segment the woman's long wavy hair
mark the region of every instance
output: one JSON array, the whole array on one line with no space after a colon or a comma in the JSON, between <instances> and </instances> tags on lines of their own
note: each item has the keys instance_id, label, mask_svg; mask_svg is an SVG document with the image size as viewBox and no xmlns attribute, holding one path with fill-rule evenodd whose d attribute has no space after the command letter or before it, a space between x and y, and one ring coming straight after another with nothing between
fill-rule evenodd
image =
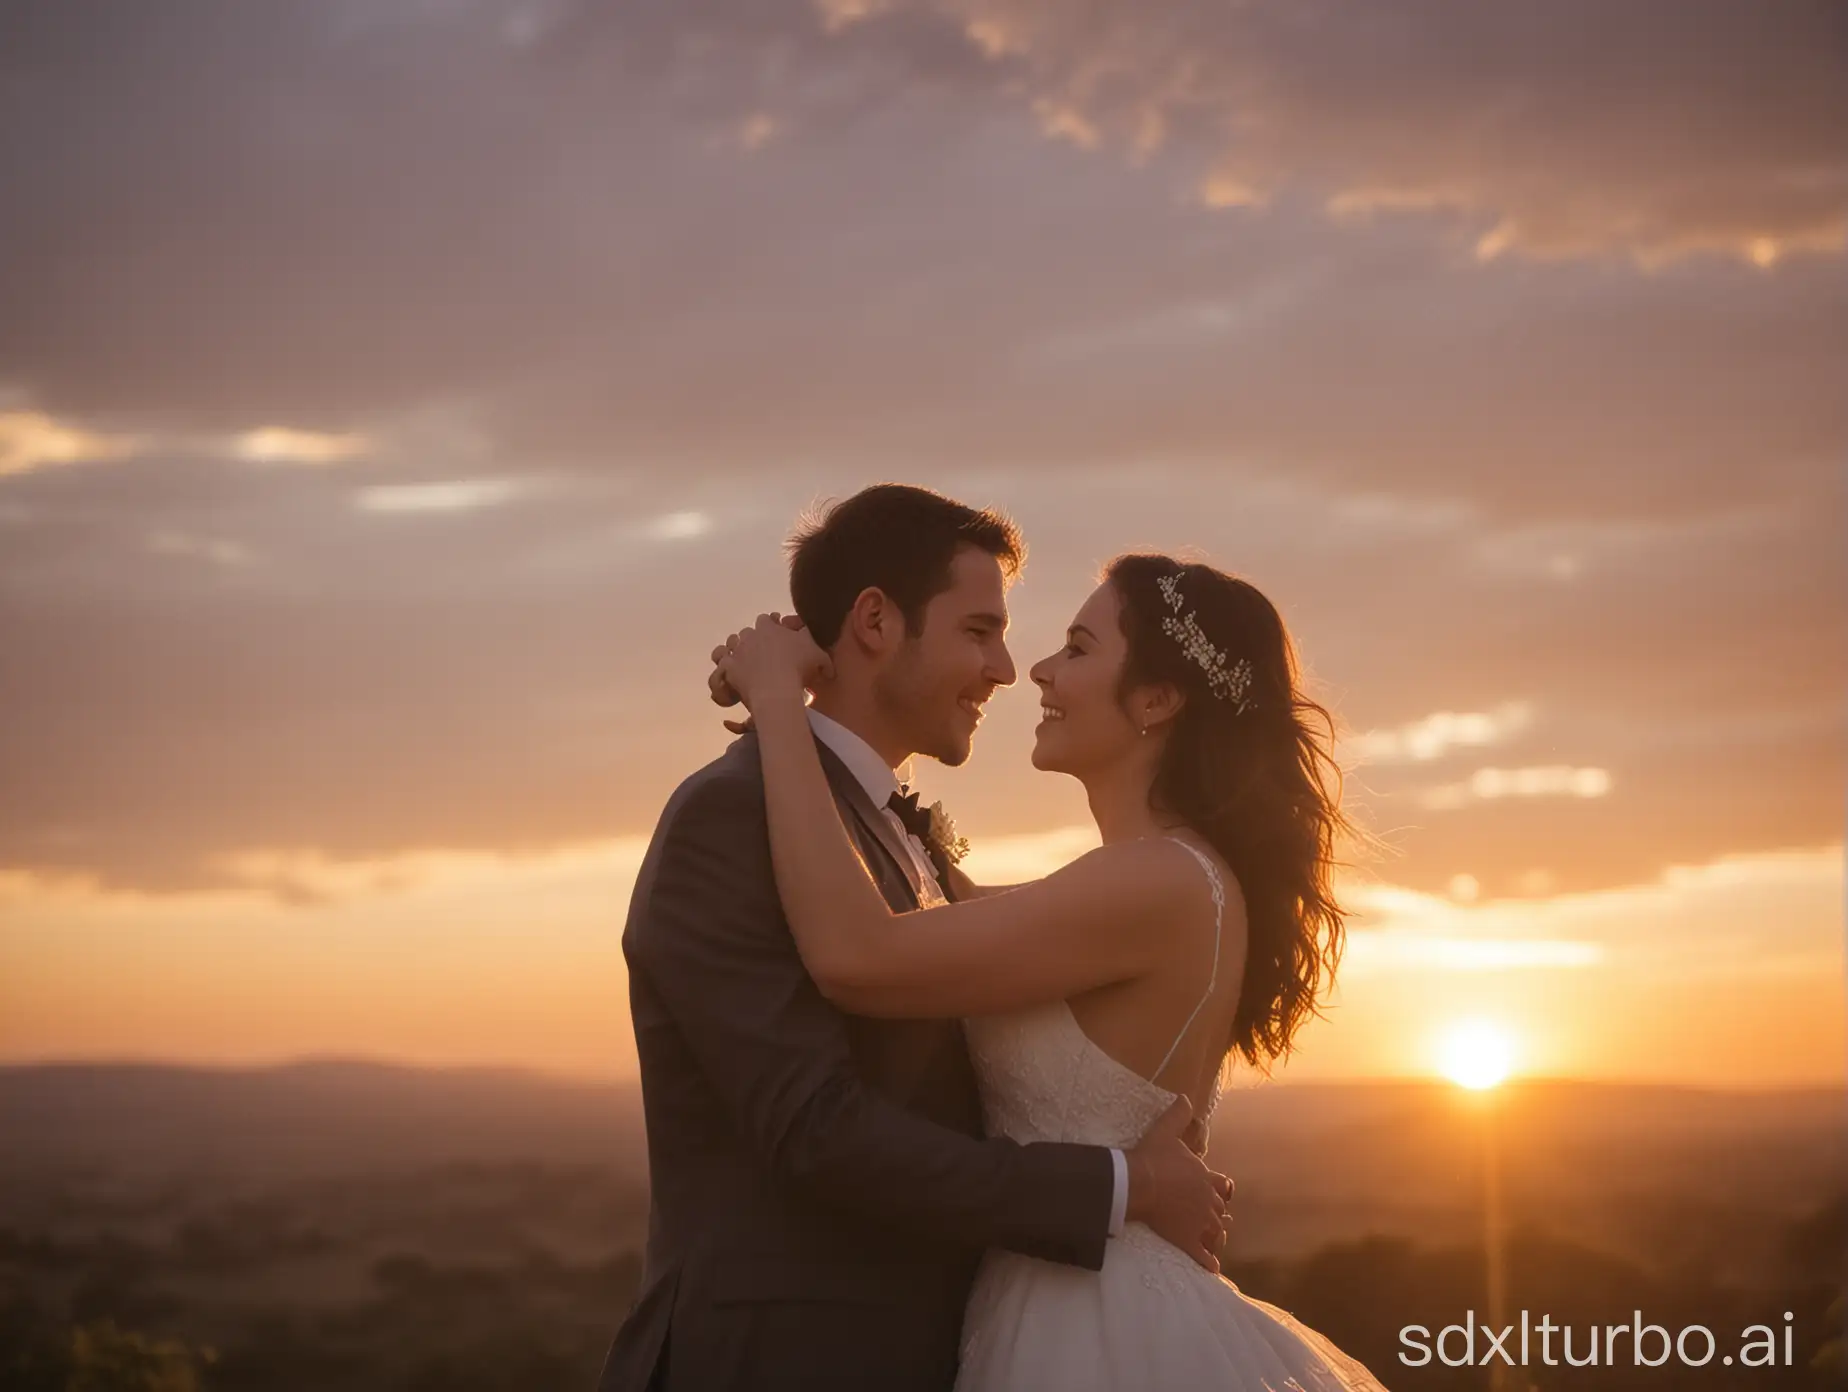
<instances>
[{"instance_id":1,"label":"woman's long wavy hair","mask_svg":"<svg viewBox=\"0 0 1848 1392\"><path fill-rule=\"evenodd\" d=\"M1345 945L1345 914L1331 890L1336 841L1352 830L1340 807L1341 775L1332 753L1334 725L1328 710L1302 693L1294 647L1276 609L1255 586L1209 566L1160 555L1130 554L1115 559L1105 573L1121 599L1121 623L1129 647L1119 694L1145 683L1172 682L1187 697L1168 737L1149 796L1153 811L1182 819L1215 848L1239 880L1247 910L1250 949L1227 1050L1264 1071L1290 1052L1297 1029L1314 1014L1332 981ZM1215 694L1205 671L1162 626L1174 614L1159 583L1177 575L1180 600L1229 665L1248 659L1252 669L1244 710Z\"/></svg>"}]
</instances>

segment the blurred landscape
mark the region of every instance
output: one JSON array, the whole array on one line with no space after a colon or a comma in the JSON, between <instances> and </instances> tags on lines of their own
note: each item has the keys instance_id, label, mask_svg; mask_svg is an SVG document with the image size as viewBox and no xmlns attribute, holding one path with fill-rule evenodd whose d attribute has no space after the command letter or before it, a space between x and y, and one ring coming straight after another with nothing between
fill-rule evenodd
<instances>
[{"instance_id":1,"label":"blurred landscape","mask_svg":"<svg viewBox=\"0 0 1848 1392\"><path fill-rule=\"evenodd\" d=\"M0 1386L10 1389L498 1390L590 1388L638 1280L646 1211L646 1157L634 1090L509 1072L425 1071L343 1062L243 1071L84 1065L0 1069ZM1369 1364L1391 1388L1487 1386L1482 1368L1402 1367L1398 1329L1412 1323L1436 1329L1486 1310L1483 1194L1488 1137L1501 1157L1509 1307L1567 1322L1706 1324L1727 1350L1748 1323L1795 1328L1793 1367L1525 1368L1529 1387L1842 1387L1843 1255L1848 1249L1848 1130L1839 1089L1749 1093L1534 1080L1475 1095L1435 1083L1285 1084L1229 1092L1220 1109L1213 1158L1240 1183L1228 1274L1249 1294L1286 1306Z\"/></svg>"}]
</instances>

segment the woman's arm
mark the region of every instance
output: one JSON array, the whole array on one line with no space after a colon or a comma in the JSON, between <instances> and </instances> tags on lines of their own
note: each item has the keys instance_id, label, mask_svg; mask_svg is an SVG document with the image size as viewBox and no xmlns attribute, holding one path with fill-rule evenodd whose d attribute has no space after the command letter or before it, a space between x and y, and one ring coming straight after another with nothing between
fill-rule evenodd
<instances>
[{"instance_id":1,"label":"woman's arm","mask_svg":"<svg viewBox=\"0 0 1848 1392\"><path fill-rule=\"evenodd\" d=\"M1102 1262L1111 1205L1112 1164L1104 1150L974 1140L908 1112L863 1080L853 1062L847 1022L818 995L784 926L765 836L765 797L748 779L707 776L672 804L656 837L654 876L623 936L637 1025L669 1017L693 1062L661 1065L703 1075L736 1132L767 1173L846 1213L920 1235L1012 1250L1096 1269ZM1131 1200L1153 1205L1164 1187L1192 1203L1190 1184L1146 1173L1140 1194L1132 1181ZM1163 1233L1181 1246L1199 1225L1169 1219ZM1144 1164L1171 1165L1183 1157L1150 1150Z\"/></svg>"},{"instance_id":2,"label":"woman's arm","mask_svg":"<svg viewBox=\"0 0 1848 1392\"><path fill-rule=\"evenodd\" d=\"M1169 933L1190 907L1204 908L1209 889L1184 856L1154 839L1099 848L1043 880L953 904L894 916L865 872L838 816L808 721L799 676L808 636L759 626L726 660L728 678L750 706L759 737L772 854L779 894L805 964L823 993L845 1009L864 1015L923 1018L991 1013L1058 1000L1142 975L1165 953Z\"/></svg>"}]
</instances>

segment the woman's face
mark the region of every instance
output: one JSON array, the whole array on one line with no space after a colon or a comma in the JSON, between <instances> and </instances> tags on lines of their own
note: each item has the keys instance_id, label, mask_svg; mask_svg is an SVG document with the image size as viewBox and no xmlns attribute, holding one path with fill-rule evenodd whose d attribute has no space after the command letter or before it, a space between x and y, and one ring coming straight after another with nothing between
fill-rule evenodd
<instances>
[{"instance_id":1,"label":"woman's face","mask_svg":"<svg viewBox=\"0 0 1848 1392\"><path fill-rule=\"evenodd\" d=\"M1040 690L1043 717L1037 728L1032 760L1036 768L1082 776L1083 771L1113 762L1141 737L1119 698L1119 681L1128 652L1119 617L1120 601L1114 586L1107 581L1097 587L1071 621L1064 648L1034 665L1029 674Z\"/></svg>"}]
</instances>

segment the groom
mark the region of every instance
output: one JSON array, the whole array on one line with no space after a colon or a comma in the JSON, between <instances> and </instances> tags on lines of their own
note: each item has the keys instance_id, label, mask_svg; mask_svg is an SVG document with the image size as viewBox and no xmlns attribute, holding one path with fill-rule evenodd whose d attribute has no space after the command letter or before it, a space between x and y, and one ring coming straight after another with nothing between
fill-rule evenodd
<instances>
[{"instance_id":1,"label":"groom","mask_svg":"<svg viewBox=\"0 0 1848 1392\"><path fill-rule=\"evenodd\" d=\"M1142 1221L1187 1250L1223 1213L1224 1185L1183 1142L1188 1115L1179 1106L1132 1151L984 1138L972 1066L956 1021L869 1020L845 1016L824 999L805 971L782 913L772 869L756 736L747 733L681 785L666 805L637 879L624 938L649 1145L652 1208L641 1293L608 1354L598 1392L719 1392L723 1389L886 1389L945 1392L955 1380L962 1314L981 1250L991 1245L1094 1271L1126 1220ZM891 908L909 912L954 892L942 856L925 847L915 799L903 799L893 771L915 754L963 764L986 698L1017 675L1004 642L1006 586L1024 552L1012 523L922 489L890 484L871 487L835 507L792 542L791 587L795 609L834 661L834 676L816 693L811 719L843 823Z\"/></svg>"}]
</instances>

